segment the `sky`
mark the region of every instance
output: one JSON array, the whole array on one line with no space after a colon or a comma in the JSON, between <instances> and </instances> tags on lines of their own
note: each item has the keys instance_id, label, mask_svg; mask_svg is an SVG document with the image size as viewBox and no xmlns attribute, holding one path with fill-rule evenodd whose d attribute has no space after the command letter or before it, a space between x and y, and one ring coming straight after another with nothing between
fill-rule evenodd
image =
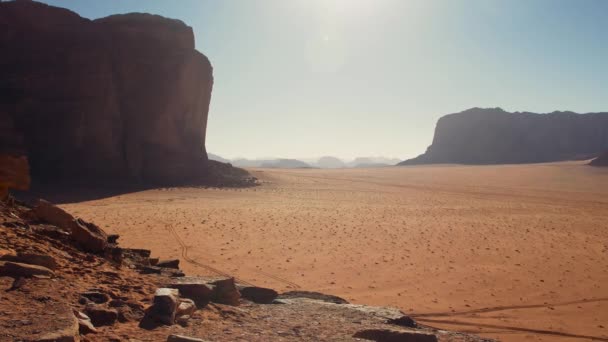
<instances>
[{"instance_id":1,"label":"sky","mask_svg":"<svg viewBox=\"0 0 608 342\"><path fill-rule=\"evenodd\" d=\"M362 156L384 156L405 159L423 153L432 140L435 124L440 116L474 107L499 107L511 111L551 112L557 110L591 112L608 111L608 0L234 0L106 0L102 1L50 0L44 2L69 9L91 19L118 13L148 12L182 20L194 29L197 49L208 56L213 65L215 78L207 129L207 151L229 158L242 157L253 158L270 157L307 158L331 155L347 159Z\"/></svg>"}]
</instances>

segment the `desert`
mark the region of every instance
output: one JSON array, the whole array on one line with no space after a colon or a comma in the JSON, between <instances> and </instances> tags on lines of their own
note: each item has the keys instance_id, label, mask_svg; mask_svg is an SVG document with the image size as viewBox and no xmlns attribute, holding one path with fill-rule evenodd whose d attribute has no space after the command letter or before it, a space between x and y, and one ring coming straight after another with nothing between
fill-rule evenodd
<instances>
[{"instance_id":1,"label":"desert","mask_svg":"<svg viewBox=\"0 0 608 342\"><path fill-rule=\"evenodd\" d=\"M385 0L128 1L0 0L0 342L158 342L374 341L379 342L608 341L608 123L604 81L608 76L606 43L608 2Z\"/></svg>"},{"instance_id":2,"label":"desert","mask_svg":"<svg viewBox=\"0 0 608 342\"><path fill-rule=\"evenodd\" d=\"M340 296L352 302L396 306L423 324L474 333L504 341L557 341L608 340L608 293L605 285L608 281L608 170L588 167L584 161L524 165L476 166L439 165L373 169L301 170L256 169L251 171L261 182L260 186L245 189L167 188L128 193L87 201L62 203L61 207L98 224L109 232L121 234L122 244L136 248L147 246L160 257L185 259L182 267L188 274L217 275L213 269L262 286L285 290L307 289Z\"/></svg>"}]
</instances>

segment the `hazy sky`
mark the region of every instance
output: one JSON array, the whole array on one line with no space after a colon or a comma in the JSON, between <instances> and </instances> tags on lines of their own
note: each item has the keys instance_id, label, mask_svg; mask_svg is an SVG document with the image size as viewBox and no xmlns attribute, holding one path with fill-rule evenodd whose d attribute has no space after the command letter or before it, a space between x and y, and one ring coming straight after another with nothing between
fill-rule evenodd
<instances>
[{"instance_id":1,"label":"hazy sky","mask_svg":"<svg viewBox=\"0 0 608 342\"><path fill-rule=\"evenodd\" d=\"M214 67L215 80L207 134L207 150L228 157L311 157L327 155L349 158L357 156L380 155L403 158L421 154L431 142L435 123L440 116L473 107L501 107L507 110L546 112L563 109L584 112L608 110L608 0L419 0L179 0L108 0L98 1L52 0L47 3L69 8L88 18L128 12L149 12L180 19L194 28L198 49L209 57Z\"/></svg>"}]
</instances>

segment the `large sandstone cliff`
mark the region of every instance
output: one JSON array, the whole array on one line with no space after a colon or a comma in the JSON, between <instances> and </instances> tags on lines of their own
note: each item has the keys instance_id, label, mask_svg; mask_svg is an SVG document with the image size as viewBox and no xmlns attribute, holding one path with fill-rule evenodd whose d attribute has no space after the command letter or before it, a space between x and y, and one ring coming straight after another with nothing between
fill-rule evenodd
<instances>
[{"instance_id":1,"label":"large sandstone cliff","mask_svg":"<svg viewBox=\"0 0 608 342\"><path fill-rule=\"evenodd\" d=\"M509 113L499 108L491 109L474 108L459 113L446 115L439 119L432 144L425 153L413 159L407 160L398 165L441 163L484 164L519 163L530 163L580 159L589 159L608 149L608 113L577 114L572 112L555 112L547 114L538 114L526 112Z\"/></svg>"},{"instance_id":2,"label":"large sandstone cliff","mask_svg":"<svg viewBox=\"0 0 608 342\"><path fill-rule=\"evenodd\" d=\"M28 154L34 180L85 179L108 181L179 182L194 178L205 172L206 161L205 136L208 112L213 81L212 67L208 59L196 50L192 28L179 21L147 14L117 15L91 21L70 11L26 0L0 3L0 116L1 150L16 154Z\"/></svg>"}]
</instances>

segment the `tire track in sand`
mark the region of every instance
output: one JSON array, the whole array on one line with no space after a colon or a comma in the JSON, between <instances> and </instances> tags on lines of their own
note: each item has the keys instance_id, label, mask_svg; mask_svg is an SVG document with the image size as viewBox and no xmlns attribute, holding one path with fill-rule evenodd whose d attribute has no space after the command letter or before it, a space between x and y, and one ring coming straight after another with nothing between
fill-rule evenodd
<instances>
[{"instance_id":1,"label":"tire track in sand","mask_svg":"<svg viewBox=\"0 0 608 342\"><path fill-rule=\"evenodd\" d=\"M181 253L182 257L186 262L204 269L213 273L224 277L233 278L239 283L250 286L255 286L255 285L247 281L238 278L228 273L208 265L200 262L188 256L188 252L189 248L184 242L171 224L165 224L166 228L173 236L180 246ZM288 280L271 274L263 271L258 270L254 270L254 272L279 282L286 284L290 287L296 289L301 288L298 284Z\"/></svg>"}]
</instances>

